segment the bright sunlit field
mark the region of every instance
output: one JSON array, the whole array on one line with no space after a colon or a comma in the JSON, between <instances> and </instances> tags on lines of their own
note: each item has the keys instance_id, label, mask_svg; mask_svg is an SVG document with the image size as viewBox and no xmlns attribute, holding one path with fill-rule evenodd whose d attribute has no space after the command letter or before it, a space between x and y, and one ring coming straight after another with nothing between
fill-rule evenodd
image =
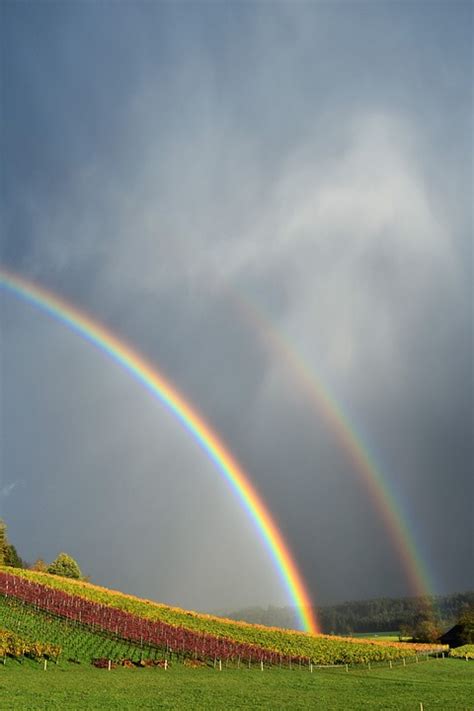
<instances>
[{"instance_id":1,"label":"bright sunlit field","mask_svg":"<svg viewBox=\"0 0 474 711\"><path fill-rule=\"evenodd\" d=\"M368 632L352 633L350 636L363 639L374 639L382 641L384 640L389 641L394 641L396 642L400 640L399 633L395 631L385 631L380 632ZM401 638L404 640L409 638Z\"/></svg>"},{"instance_id":2,"label":"bright sunlit field","mask_svg":"<svg viewBox=\"0 0 474 711\"><path fill-rule=\"evenodd\" d=\"M421 702L426 711L465 711L473 709L472 693L473 665L460 660L438 659L407 667L381 668L374 670L352 669L347 673L343 670L319 669L312 674L305 670L280 670L238 669L188 668L180 664L172 665L166 673L163 669L114 669L110 672L86 666L76 666L65 663L49 666L45 673L41 663L28 661L21 663L9 659L5 666L0 665L0 709L109 709L113 710L140 709L321 709L327 711L358 711L362 709L377 711L419 711Z\"/></svg>"}]
</instances>

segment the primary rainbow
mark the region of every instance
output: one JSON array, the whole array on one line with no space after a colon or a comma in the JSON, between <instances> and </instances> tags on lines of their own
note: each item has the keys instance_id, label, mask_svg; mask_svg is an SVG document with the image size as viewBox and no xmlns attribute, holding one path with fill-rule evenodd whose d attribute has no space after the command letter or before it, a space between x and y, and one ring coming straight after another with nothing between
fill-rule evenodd
<instances>
[{"instance_id":1,"label":"primary rainbow","mask_svg":"<svg viewBox=\"0 0 474 711\"><path fill-rule=\"evenodd\" d=\"M302 628L313 634L321 632L314 610L312 602L292 554L273 518L244 471L219 437L190 404L158 371L132 348L88 315L47 290L13 273L0 268L0 286L18 297L40 308L103 351L141 383L172 412L214 463L231 487L257 528L292 602L297 608Z\"/></svg>"}]
</instances>

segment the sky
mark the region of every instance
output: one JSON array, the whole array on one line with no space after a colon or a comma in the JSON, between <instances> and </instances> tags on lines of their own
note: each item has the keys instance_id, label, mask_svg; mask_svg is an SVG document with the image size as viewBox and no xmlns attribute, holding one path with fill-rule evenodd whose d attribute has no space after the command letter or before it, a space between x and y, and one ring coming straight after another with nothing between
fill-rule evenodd
<instances>
[{"instance_id":1,"label":"sky","mask_svg":"<svg viewBox=\"0 0 474 711\"><path fill-rule=\"evenodd\" d=\"M290 361L268 336L270 328L337 404L375 463L438 594L473 588L472 513L473 493L472 132L472 5L468 2L415 2L117 3L3 2L1 27L2 266L46 287L92 315L154 363L222 437L260 493L289 544L315 604L413 593L395 542L339 436ZM174 417L114 363L45 314L2 291L0 295L1 357L0 513L20 554L30 562L68 551L95 583L199 611L288 604L288 597L254 525L213 464Z\"/></svg>"}]
</instances>

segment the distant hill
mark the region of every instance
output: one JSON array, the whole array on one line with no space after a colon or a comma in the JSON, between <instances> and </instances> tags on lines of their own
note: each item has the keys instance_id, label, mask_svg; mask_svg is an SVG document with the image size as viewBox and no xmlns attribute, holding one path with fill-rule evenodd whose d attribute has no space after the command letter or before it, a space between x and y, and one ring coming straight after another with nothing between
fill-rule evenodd
<instances>
[{"instance_id":1,"label":"distant hill","mask_svg":"<svg viewBox=\"0 0 474 711\"><path fill-rule=\"evenodd\" d=\"M317 612L323 632L327 634L347 634L370 631L378 632L387 631L397 631L404 627L413 627L420 615L434 616L441 627L448 627L454 623L463 611L474 604L474 590L442 596L428 597L381 598L362 601L350 601L335 605L318 608ZM222 613L228 618L258 624L286 628L297 627L297 616L295 608L270 606L265 608L255 606L243 608L236 611Z\"/></svg>"}]
</instances>

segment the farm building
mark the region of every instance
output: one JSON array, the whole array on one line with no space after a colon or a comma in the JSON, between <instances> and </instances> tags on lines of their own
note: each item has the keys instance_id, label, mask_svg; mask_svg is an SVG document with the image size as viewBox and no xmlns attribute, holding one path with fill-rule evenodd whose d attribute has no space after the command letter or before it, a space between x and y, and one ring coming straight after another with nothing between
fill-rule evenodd
<instances>
[{"instance_id":1,"label":"farm building","mask_svg":"<svg viewBox=\"0 0 474 711\"><path fill-rule=\"evenodd\" d=\"M461 646L465 644L464 631L464 626L461 624L457 624L443 634L439 639L442 644L446 644L453 648Z\"/></svg>"}]
</instances>

